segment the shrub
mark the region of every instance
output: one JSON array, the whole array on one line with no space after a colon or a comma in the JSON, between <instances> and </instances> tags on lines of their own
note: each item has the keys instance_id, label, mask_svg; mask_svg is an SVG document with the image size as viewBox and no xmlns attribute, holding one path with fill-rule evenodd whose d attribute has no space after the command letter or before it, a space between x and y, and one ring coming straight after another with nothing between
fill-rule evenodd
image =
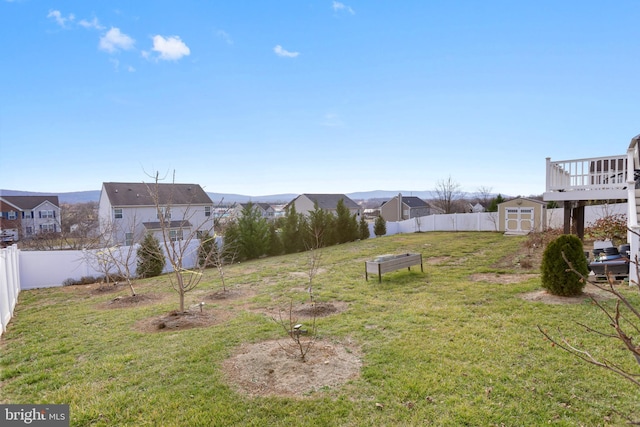
<instances>
[{"instance_id":1,"label":"shrub","mask_svg":"<svg viewBox=\"0 0 640 427\"><path fill-rule=\"evenodd\" d=\"M370 233L368 224L363 215L362 214L359 223L359 239L362 240L368 239L370 237Z\"/></svg>"},{"instance_id":2,"label":"shrub","mask_svg":"<svg viewBox=\"0 0 640 427\"><path fill-rule=\"evenodd\" d=\"M380 236L384 236L386 233L386 223L385 219L381 216L378 216L375 221L374 226L374 234L379 237Z\"/></svg>"},{"instance_id":3,"label":"shrub","mask_svg":"<svg viewBox=\"0 0 640 427\"><path fill-rule=\"evenodd\" d=\"M99 282L99 278L94 277L95 276L88 276L84 276L79 280L79 284L92 284L97 282L98 280Z\"/></svg>"},{"instance_id":4,"label":"shrub","mask_svg":"<svg viewBox=\"0 0 640 427\"><path fill-rule=\"evenodd\" d=\"M554 295L563 296L573 296L581 294L585 284L584 278L575 273L578 272L584 276L588 276L588 266L581 241L576 235L563 235L550 242L543 254L541 269L541 274L542 286L549 292ZM570 270L570 266L567 263L568 261L576 272Z\"/></svg>"},{"instance_id":5,"label":"shrub","mask_svg":"<svg viewBox=\"0 0 640 427\"><path fill-rule=\"evenodd\" d=\"M216 245L215 237L212 237L206 230L200 237L200 244L198 250L198 266L211 267L215 265L214 257L212 255L212 251L217 250L217 248L213 246Z\"/></svg>"},{"instance_id":6,"label":"shrub","mask_svg":"<svg viewBox=\"0 0 640 427\"><path fill-rule=\"evenodd\" d=\"M81 284L81 282L79 280L71 278L67 278L62 282L62 286L72 286Z\"/></svg>"},{"instance_id":7,"label":"shrub","mask_svg":"<svg viewBox=\"0 0 640 427\"><path fill-rule=\"evenodd\" d=\"M614 244L627 241L627 218L626 214L613 214L602 218L597 219L594 223L590 224L585 231L585 234L596 240L610 240Z\"/></svg>"},{"instance_id":8,"label":"shrub","mask_svg":"<svg viewBox=\"0 0 640 427\"><path fill-rule=\"evenodd\" d=\"M136 274L142 278L159 276L162 272L166 261L158 240L151 233L147 233L137 251L137 265Z\"/></svg>"}]
</instances>

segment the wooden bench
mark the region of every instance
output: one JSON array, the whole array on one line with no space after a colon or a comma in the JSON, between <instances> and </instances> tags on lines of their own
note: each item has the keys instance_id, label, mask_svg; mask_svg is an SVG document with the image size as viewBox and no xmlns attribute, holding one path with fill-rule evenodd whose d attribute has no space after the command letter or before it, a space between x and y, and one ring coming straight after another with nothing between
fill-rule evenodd
<instances>
[{"instance_id":1,"label":"wooden bench","mask_svg":"<svg viewBox=\"0 0 640 427\"><path fill-rule=\"evenodd\" d=\"M381 281L382 273L393 271L407 267L409 271L411 266L416 265L420 265L422 273L424 272L423 268L422 255L413 253L405 253L407 254L395 255L383 255L378 257L372 261L365 261L365 275L367 282L369 273L377 274L379 279L379 284Z\"/></svg>"}]
</instances>

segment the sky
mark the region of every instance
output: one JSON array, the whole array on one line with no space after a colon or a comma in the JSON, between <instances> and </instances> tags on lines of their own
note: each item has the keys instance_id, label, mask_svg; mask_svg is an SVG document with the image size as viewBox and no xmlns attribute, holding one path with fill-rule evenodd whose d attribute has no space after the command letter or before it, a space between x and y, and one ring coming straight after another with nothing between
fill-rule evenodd
<instances>
[{"instance_id":1,"label":"sky","mask_svg":"<svg viewBox=\"0 0 640 427\"><path fill-rule=\"evenodd\" d=\"M545 159L564 160L625 154L631 138L640 133L640 38L637 31L640 1L565 1L365 0L182 1L0 0L4 58L0 65L0 189L59 193L100 189L103 182L151 182L157 174L167 182L198 183L208 192L258 196L289 193L348 193L373 190L430 191L449 178L464 192L487 190L505 195L539 195L545 191Z\"/></svg>"}]
</instances>

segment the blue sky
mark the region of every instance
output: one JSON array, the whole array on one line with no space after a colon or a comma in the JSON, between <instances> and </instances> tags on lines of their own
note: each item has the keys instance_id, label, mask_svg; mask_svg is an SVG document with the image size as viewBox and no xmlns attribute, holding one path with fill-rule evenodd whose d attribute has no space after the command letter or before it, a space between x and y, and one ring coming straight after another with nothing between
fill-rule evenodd
<instances>
[{"instance_id":1,"label":"blue sky","mask_svg":"<svg viewBox=\"0 0 640 427\"><path fill-rule=\"evenodd\" d=\"M507 195L532 195L544 192L545 157L559 160L624 154L631 138L640 132L640 39L636 30L640 12L640 2L550 1L301 1L72 1L0 0L0 22L4 36L4 60L0 68L0 189L55 192L98 190L105 181L148 181L157 170L162 176L175 172L176 182L200 183L207 191L257 196L284 193L345 193L374 190L433 191L438 181L451 177L465 191L473 192L482 187Z\"/></svg>"}]
</instances>

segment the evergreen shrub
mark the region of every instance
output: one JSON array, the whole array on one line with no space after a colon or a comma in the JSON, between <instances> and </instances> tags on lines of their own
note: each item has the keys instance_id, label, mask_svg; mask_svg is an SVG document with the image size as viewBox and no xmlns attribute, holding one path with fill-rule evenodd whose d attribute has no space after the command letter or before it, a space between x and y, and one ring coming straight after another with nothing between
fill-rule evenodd
<instances>
[{"instance_id":1,"label":"evergreen shrub","mask_svg":"<svg viewBox=\"0 0 640 427\"><path fill-rule=\"evenodd\" d=\"M586 277L589 273L588 268L588 262L583 250L583 245L580 239L574 235L562 235L549 243L544 252L541 267L541 273L542 287L552 294L560 296L575 296L581 294L585 284L585 280L573 271L571 271L567 261L569 262L576 271ZM563 253L566 258L566 262L563 257Z\"/></svg>"}]
</instances>

